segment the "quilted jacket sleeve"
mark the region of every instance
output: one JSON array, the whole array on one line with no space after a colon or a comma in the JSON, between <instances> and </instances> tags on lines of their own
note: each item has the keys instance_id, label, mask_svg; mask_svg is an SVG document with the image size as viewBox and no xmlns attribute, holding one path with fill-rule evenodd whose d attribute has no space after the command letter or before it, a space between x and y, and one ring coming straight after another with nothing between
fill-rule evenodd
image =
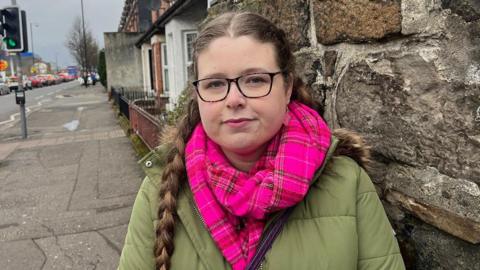
<instances>
[{"instance_id":1,"label":"quilted jacket sleeve","mask_svg":"<svg viewBox=\"0 0 480 270\"><path fill-rule=\"evenodd\" d=\"M149 181L148 177L146 177L143 182L138 193L134 204L126 237L120 260L118 269L123 270L132 270L139 269L143 270L154 269L154 262L153 249L155 237L154 230L154 219L152 215L152 206L156 190L155 186Z\"/></svg>"},{"instance_id":2,"label":"quilted jacket sleeve","mask_svg":"<svg viewBox=\"0 0 480 270\"><path fill-rule=\"evenodd\" d=\"M369 177L361 167L359 173L357 192L357 219L358 241L358 270L371 270L375 269L390 270L400 270L405 268L393 230L388 220L381 202Z\"/></svg>"}]
</instances>

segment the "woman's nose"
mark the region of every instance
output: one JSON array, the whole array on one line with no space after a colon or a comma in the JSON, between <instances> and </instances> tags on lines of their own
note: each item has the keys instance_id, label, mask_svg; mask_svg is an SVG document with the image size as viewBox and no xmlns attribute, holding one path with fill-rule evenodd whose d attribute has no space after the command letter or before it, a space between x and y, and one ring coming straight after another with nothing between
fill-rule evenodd
<instances>
[{"instance_id":1,"label":"woman's nose","mask_svg":"<svg viewBox=\"0 0 480 270\"><path fill-rule=\"evenodd\" d=\"M246 97L241 93L236 83L232 81L231 83L230 81L230 89L228 95L227 93L226 102L227 107L234 108L244 105L246 101Z\"/></svg>"}]
</instances>

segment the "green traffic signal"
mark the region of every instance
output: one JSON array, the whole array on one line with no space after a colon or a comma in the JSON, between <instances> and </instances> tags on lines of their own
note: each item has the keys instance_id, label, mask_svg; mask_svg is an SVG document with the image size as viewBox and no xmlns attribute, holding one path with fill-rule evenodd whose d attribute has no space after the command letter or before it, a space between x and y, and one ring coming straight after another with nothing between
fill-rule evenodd
<instances>
[{"instance_id":1,"label":"green traffic signal","mask_svg":"<svg viewBox=\"0 0 480 270\"><path fill-rule=\"evenodd\" d=\"M8 49L15 48L17 46L17 42L12 38L7 37L3 39L3 41L7 46Z\"/></svg>"}]
</instances>

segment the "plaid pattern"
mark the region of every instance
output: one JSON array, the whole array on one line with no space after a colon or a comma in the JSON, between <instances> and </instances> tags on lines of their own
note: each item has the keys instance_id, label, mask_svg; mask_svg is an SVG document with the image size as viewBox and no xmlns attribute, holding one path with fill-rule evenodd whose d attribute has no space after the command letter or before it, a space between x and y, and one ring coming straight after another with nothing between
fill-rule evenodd
<instances>
[{"instance_id":1,"label":"plaid pattern","mask_svg":"<svg viewBox=\"0 0 480 270\"><path fill-rule=\"evenodd\" d=\"M239 171L230 165L219 146L208 138L200 122L195 129L186 147L186 165L190 186L194 196L194 200L209 232L222 253L234 270L244 269L254 255L265 224L265 220L268 214L295 205L303 199L308 191L310 183L316 170L320 167L325 158L331 139L330 130L322 118L313 110L299 102L291 102L288 107L288 122L270 142L265 153L248 173Z\"/></svg>"}]
</instances>

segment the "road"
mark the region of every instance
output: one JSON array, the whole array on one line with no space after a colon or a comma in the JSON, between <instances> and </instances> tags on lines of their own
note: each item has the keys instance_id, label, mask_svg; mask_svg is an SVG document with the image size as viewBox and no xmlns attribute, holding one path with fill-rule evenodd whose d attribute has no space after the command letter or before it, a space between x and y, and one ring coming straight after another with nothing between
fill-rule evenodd
<instances>
[{"instance_id":1,"label":"road","mask_svg":"<svg viewBox=\"0 0 480 270\"><path fill-rule=\"evenodd\" d=\"M26 91L26 107L32 109L41 104L48 102L52 100L52 95L54 95L60 91L66 89L78 86L80 83L77 81L71 81L73 82L64 83L57 85L39 88L35 88L31 90ZM11 94L5 95L0 96L0 125L6 121L10 119L11 115L15 114L19 112L19 106L15 102L15 94L12 92Z\"/></svg>"}]
</instances>

